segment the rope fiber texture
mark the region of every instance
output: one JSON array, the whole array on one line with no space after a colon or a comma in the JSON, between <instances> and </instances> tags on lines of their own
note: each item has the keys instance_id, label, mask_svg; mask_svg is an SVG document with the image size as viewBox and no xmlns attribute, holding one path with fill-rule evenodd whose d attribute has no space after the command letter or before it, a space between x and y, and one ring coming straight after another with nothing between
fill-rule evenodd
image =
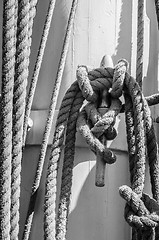
<instances>
[{"instance_id":1,"label":"rope fiber texture","mask_svg":"<svg viewBox=\"0 0 159 240\"><path fill-rule=\"evenodd\" d=\"M30 115L31 109L32 104L38 78L42 62L48 36L50 28L56 1L54 0L50 0L48 9L45 22L41 40L35 65L33 74L29 91L26 102L25 115L24 119L23 136L23 146L25 146L26 135L27 133L28 120ZM38 164L36 174L33 185L29 204L25 225L22 239L25 240L29 239L32 224L34 213L34 209L37 195L37 191L40 184L40 182L46 151L50 130L52 123L53 116L54 112L52 113L51 109L50 108L49 114L46 125L45 133L44 134L42 146L40 151ZM33 1L34 5L36 4Z\"/></svg>"},{"instance_id":2,"label":"rope fiber texture","mask_svg":"<svg viewBox=\"0 0 159 240\"><path fill-rule=\"evenodd\" d=\"M16 54L15 74L14 83L13 109L13 137L12 160L12 176L11 174L12 181L11 186L12 190L11 195L11 239L18 239L19 227L19 204L20 194L21 170L22 148L23 125L24 117L25 102L26 94L26 90L28 74L29 59L28 56L28 33L29 11L29 0L18 0L18 8L17 31Z\"/></svg>"},{"instance_id":3,"label":"rope fiber texture","mask_svg":"<svg viewBox=\"0 0 159 240\"><path fill-rule=\"evenodd\" d=\"M61 56L59 63L57 72L54 86L50 102L49 110L47 118L43 137L37 167L36 173L32 189L31 197L28 210L25 226L23 237L25 240L29 238L30 231L34 213L34 209L38 190L40 183L46 152L48 144L49 137L53 120L56 105L59 91L62 79L64 69L70 40L74 21L75 17L76 9L78 4L78 0L73 0L68 21L67 26L66 32L62 49ZM37 81L40 69L42 59L50 26L53 13L56 1L51 0L50 2L44 28L41 42L36 63L33 75L32 82L30 90L27 101L26 113L25 116L26 116L25 123L27 123L27 119L29 115L30 109L32 103L32 99ZM25 143L25 135L22 142ZM26 133L26 129L24 129L24 133Z\"/></svg>"},{"instance_id":4,"label":"rope fiber texture","mask_svg":"<svg viewBox=\"0 0 159 240\"><path fill-rule=\"evenodd\" d=\"M45 22L41 39L35 64L33 73L29 90L26 101L25 115L24 120L23 139L23 146L25 146L25 143L27 131L28 122L31 110L31 108L34 96L37 83L40 71L43 58L47 40L52 20L54 10L55 6L56 0L50 0ZM37 1L33 0L30 3L30 12L31 10L30 17L30 26L34 25L33 24L32 22L35 14L36 9L35 6L37 3ZM31 35L31 30L30 33L29 35Z\"/></svg>"},{"instance_id":5,"label":"rope fiber texture","mask_svg":"<svg viewBox=\"0 0 159 240\"><path fill-rule=\"evenodd\" d=\"M159 218L157 213L159 208L158 204L159 188L158 183L159 177L158 154L158 149L154 133L153 125L148 104L142 93L138 83L131 77L127 71L128 67L126 60L120 60L114 68L100 68L89 70L84 66L79 66L77 70L77 80L71 86L66 93L61 105L57 121L47 173L46 185L44 219L44 235L47 240L55 239L62 240L66 239L72 180L75 149L75 137L77 129L81 132L92 151L96 154L99 153L106 163L113 164L116 160L116 156L111 150L106 148L100 140L101 135L105 134L107 139L113 139L117 133L113 130L116 117L120 112L122 108L119 98L123 93L125 97L125 105L129 158L130 170L131 188L124 186L120 188L120 194L127 202L125 209L125 217L130 226L136 229L136 239L154 239L155 235L155 229L158 225ZM98 110L100 99L101 90L109 89L111 97L111 105L105 115L101 116ZM59 162L63 144L64 142L64 155L60 195L57 216L55 215L56 203L57 179ZM143 192L145 178L146 158L148 158L152 189L153 198L151 198ZM82 106L85 99L89 102Z\"/></svg>"},{"instance_id":6,"label":"rope fiber texture","mask_svg":"<svg viewBox=\"0 0 159 240\"><path fill-rule=\"evenodd\" d=\"M11 172L12 150L12 117L13 95L14 76L15 62L15 7L16 3L15 0L9 1L11 0L4 0L3 3L3 40L2 47L3 45L2 54L2 71L1 102L1 109L0 142L0 192L1 190L0 199L0 239L4 239L9 240L10 238L10 218L11 196Z\"/></svg>"},{"instance_id":7,"label":"rope fiber texture","mask_svg":"<svg viewBox=\"0 0 159 240\"><path fill-rule=\"evenodd\" d=\"M138 0L138 15L137 32L137 51L136 68L136 80L139 84L139 85L142 89L143 73L143 61L144 43L144 16L145 0Z\"/></svg>"}]
</instances>

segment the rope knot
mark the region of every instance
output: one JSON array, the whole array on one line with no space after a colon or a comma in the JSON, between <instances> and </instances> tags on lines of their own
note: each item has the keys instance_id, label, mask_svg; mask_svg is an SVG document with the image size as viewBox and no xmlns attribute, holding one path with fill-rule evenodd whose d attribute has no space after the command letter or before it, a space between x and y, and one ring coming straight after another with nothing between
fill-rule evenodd
<instances>
[{"instance_id":1,"label":"rope knot","mask_svg":"<svg viewBox=\"0 0 159 240\"><path fill-rule=\"evenodd\" d=\"M120 59L122 60L119 60L117 65L116 65L113 77L113 80L111 93L112 97L117 98L121 97L124 84L125 74L129 66L128 62L124 59Z\"/></svg>"},{"instance_id":2,"label":"rope knot","mask_svg":"<svg viewBox=\"0 0 159 240\"><path fill-rule=\"evenodd\" d=\"M128 223L131 227L133 227L138 231L143 233L141 234L147 234L145 235L149 237L151 235L151 240L153 235L155 234L154 229L155 231L155 227L157 227L159 223L159 206L157 202L147 194L143 193L141 199L130 187L126 186L123 186L119 188L119 193L122 198L126 201L125 214L125 218Z\"/></svg>"},{"instance_id":3,"label":"rope knot","mask_svg":"<svg viewBox=\"0 0 159 240\"><path fill-rule=\"evenodd\" d=\"M120 112L122 106L121 101L117 98L112 97L109 91L112 86L112 78L107 78L104 76L113 70L110 68L100 68L90 71L89 72L86 66L79 66L77 70L77 79L79 86L83 96L88 102L83 108L78 117L77 126L79 130L86 140L90 147L92 151L96 154L100 154L103 158L105 162L111 164L115 162L116 156L110 150L106 148L103 139L108 140L113 140L117 136L117 132L114 126L116 117Z\"/></svg>"}]
</instances>

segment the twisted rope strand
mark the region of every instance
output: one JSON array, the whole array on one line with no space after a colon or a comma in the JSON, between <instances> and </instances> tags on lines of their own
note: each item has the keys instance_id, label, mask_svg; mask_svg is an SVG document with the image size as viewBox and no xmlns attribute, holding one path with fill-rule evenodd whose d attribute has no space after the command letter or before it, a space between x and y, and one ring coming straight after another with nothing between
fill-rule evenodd
<instances>
[{"instance_id":1,"label":"twisted rope strand","mask_svg":"<svg viewBox=\"0 0 159 240\"><path fill-rule=\"evenodd\" d=\"M76 125L78 114L83 102L83 97L81 96L81 92L79 92L76 96L76 98L72 106L71 111L69 115L67 126L66 136L64 153L63 168L62 175L61 190L59 203L58 212L58 216L56 224L57 233L56 234L56 239L59 240L64 240L66 239L66 235L68 219L70 200L71 191L72 183L72 179L74 162L75 146Z\"/></svg>"},{"instance_id":2,"label":"twisted rope strand","mask_svg":"<svg viewBox=\"0 0 159 240\"><path fill-rule=\"evenodd\" d=\"M33 24L34 19L36 15L36 7L38 0L29 0L30 7L29 8L29 17L28 32L28 59L30 55L30 49L32 41Z\"/></svg>"},{"instance_id":3,"label":"twisted rope strand","mask_svg":"<svg viewBox=\"0 0 159 240\"><path fill-rule=\"evenodd\" d=\"M126 123L127 139L128 147L129 161L130 179L131 185L133 181L133 178L135 170L135 154L136 150L135 141L134 122L134 118L133 107L131 99L129 95L128 94L124 94L125 100L125 104L126 108L125 109L125 119Z\"/></svg>"},{"instance_id":4,"label":"twisted rope strand","mask_svg":"<svg viewBox=\"0 0 159 240\"><path fill-rule=\"evenodd\" d=\"M37 191L40 184L45 157L49 138L52 124L56 105L59 91L62 79L67 53L69 45L69 41L71 36L71 32L73 25L75 14L76 9L77 5L77 1L73 1L71 10L66 31L63 47L59 64L57 74L53 91L51 98L49 109L49 112L47 118L41 147L39 157L36 174L33 185L32 190L31 198L28 211L24 233L23 238L26 239L29 234L31 227L33 217L34 213L34 209L36 197L34 196ZM49 21L46 23L49 23L52 12L54 8L55 2L51 1L49 7L49 13L47 21ZM50 9L51 7L52 11L50 13ZM45 29L46 33L47 31L46 30L48 29ZM34 201L31 200L34 198ZM31 215L30 212L30 208L31 210Z\"/></svg>"},{"instance_id":5,"label":"twisted rope strand","mask_svg":"<svg viewBox=\"0 0 159 240\"><path fill-rule=\"evenodd\" d=\"M157 17L158 27L159 29L159 0L155 0L156 13Z\"/></svg>"},{"instance_id":6,"label":"twisted rope strand","mask_svg":"<svg viewBox=\"0 0 159 240\"><path fill-rule=\"evenodd\" d=\"M143 97L144 102L145 118L146 124L145 122L146 130L147 142L148 156L150 171L150 176L152 189L152 193L155 200L159 203L159 171L158 152L158 147L154 129L150 110L144 98Z\"/></svg>"},{"instance_id":7,"label":"twisted rope strand","mask_svg":"<svg viewBox=\"0 0 159 240\"><path fill-rule=\"evenodd\" d=\"M28 63L29 65L28 56L28 32L29 10L29 0L18 0L18 11L17 34L17 49L16 58L15 73L14 90L14 94L13 103L14 101L13 110L13 144L12 155L13 153L12 162L12 174L11 176L12 180L11 189L12 187L11 204L11 239L18 239L19 225L19 209L20 187L20 181L21 181L20 177L21 169L22 147L23 124L24 118L25 101L26 93L26 89L28 73Z\"/></svg>"},{"instance_id":8,"label":"twisted rope strand","mask_svg":"<svg viewBox=\"0 0 159 240\"><path fill-rule=\"evenodd\" d=\"M146 149L145 134L143 120L144 122L143 105L142 95L139 88L139 87L137 83L130 75L126 74L126 76L125 83L128 89L129 93L132 98L133 107L134 113L134 119L135 139L135 145L137 146L135 156L136 156L135 163L135 171L132 184L132 188L137 194L141 195L143 190L144 184L145 173Z\"/></svg>"},{"instance_id":9,"label":"twisted rope strand","mask_svg":"<svg viewBox=\"0 0 159 240\"><path fill-rule=\"evenodd\" d=\"M32 104L36 87L42 62L48 36L51 24L53 14L55 6L56 0L50 0L48 9L44 26L40 44L37 57L36 60L32 77L29 91L26 102L25 114L24 118L23 143L23 147L25 144L26 136L27 132L28 120L30 115L31 109ZM32 14L34 14L35 9L35 5L37 1L33 0L32 3L33 3L33 7ZM30 16L30 25L32 24L31 21L33 17ZM32 6L29 7L32 8ZM31 33L30 34L31 36Z\"/></svg>"},{"instance_id":10,"label":"twisted rope strand","mask_svg":"<svg viewBox=\"0 0 159 240\"><path fill-rule=\"evenodd\" d=\"M138 19L137 36L137 52L136 69L136 81L138 82L140 87L142 88L143 72L143 57L144 41L144 0L138 0Z\"/></svg>"},{"instance_id":11,"label":"twisted rope strand","mask_svg":"<svg viewBox=\"0 0 159 240\"><path fill-rule=\"evenodd\" d=\"M147 103L145 100L145 113L146 127L147 143L148 155L149 167L151 184L153 197L159 204L159 172L158 151L158 147L154 129L151 116L150 110L147 105ZM159 237L159 226L157 226L155 230L155 239L157 240Z\"/></svg>"},{"instance_id":12,"label":"twisted rope strand","mask_svg":"<svg viewBox=\"0 0 159 240\"><path fill-rule=\"evenodd\" d=\"M71 108L75 98L78 95L79 89L77 82L74 82L66 93L61 105L58 116L56 126L53 142L51 149L51 151L48 168L46 182L46 186L44 216L44 237L46 240L50 240L55 239L55 218L56 196L57 174L58 169L60 156L64 139L64 135L70 111ZM81 93L81 96L82 100L83 102L83 98Z\"/></svg>"},{"instance_id":13,"label":"twisted rope strand","mask_svg":"<svg viewBox=\"0 0 159 240\"><path fill-rule=\"evenodd\" d=\"M73 100L79 90L77 83L76 83L71 86L71 87L66 93L66 94L62 102L59 112L57 120L56 129L54 136L54 142L52 147L52 151L49 162L50 164L50 168L48 166L48 176L47 174L48 181L48 183L46 178L46 186L50 186L52 178L52 173L54 178L56 178L56 174L54 174L54 171L52 172L53 168L54 169L54 165L56 165L56 161L52 163L52 159L55 159L56 157L55 155L57 154L57 159L59 159L60 154L64 138L63 139L67 120L68 116L72 103ZM39 169L37 169L36 174L34 181L34 183L32 189L32 194L30 200L24 231L23 235L23 239L28 239L30 233L34 212L34 208L36 200L37 192L37 186L40 182L42 165L40 166L39 164ZM54 191L54 186L53 188L52 186L51 191L56 192L56 188ZM51 194L53 199L55 194ZM55 170L56 172L56 168L55 166ZM54 185L54 181L53 179L53 183ZM46 191L47 193L47 189L46 187ZM46 206L48 207L47 203ZM49 170L49 168L50 169L50 173Z\"/></svg>"},{"instance_id":14,"label":"twisted rope strand","mask_svg":"<svg viewBox=\"0 0 159 240\"><path fill-rule=\"evenodd\" d=\"M2 54L2 78L1 95L2 93L1 100L1 120L0 143L0 192L1 190L0 199L0 239L10 240L10 215L11 199L10 201L11 195L11 170L12 148L12 117L13 95L14 74L15 62L15 0L3 0L3 30L2 35L3 33Z\"/></svg>"}]
</instances>

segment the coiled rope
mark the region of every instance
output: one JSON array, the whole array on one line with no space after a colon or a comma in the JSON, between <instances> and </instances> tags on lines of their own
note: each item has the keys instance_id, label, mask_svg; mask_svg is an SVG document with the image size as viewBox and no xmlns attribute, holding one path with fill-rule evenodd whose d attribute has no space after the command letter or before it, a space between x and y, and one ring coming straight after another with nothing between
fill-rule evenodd
<instances>
[{"instance_id":1,"label":"coiled rope","mask_svg":"<svg viewBox=\"0 0 159 240\"><path fill-rule=\"evenodd\" d=\"M149 197L144 197L143 191L145 178L145 168L146 158L148 157L149 161L151 181L153 197L153 201L158 201L159 186L158 185L159 175L157 143L156 142L149 108L147 102L144 97L137 82L130 76L126 70L128 66L125 60L120 60L115 69L109 68L99 68L89 72L86 67L82 66L77 69L77 78L78 82L73 83L63 99L59 113L53 142L51 155L48 168L46 183L45 208L45 239L55 239L62 240L66 239L67 225L69 209L72 180L72 172L74 160L76 124L78 119L78 127L92 150L95 154L100 153L104 158L107 163L113 163L115 160L115 155L110 150L105 148L99 140L94 132L92 124L95 123L95 126L99 126L102 134L108 127L111 121L107 118L101 121L98 113L96 116L91 104L86 105L79 115L80 109L85 98L89 101L95 102L94 108L99 99L99 90L112 88L111 94L113 98L120 97L123 92L126 100L125 105L127 119L126 124L130 119L130 123L135 127L127 129L130 133L128 139L133 136L132 142L128 145L129 149L131 182L132 186L132 195L135 194L136 198L143 201ZM158 215L152 216L152 212L153 206L143 213L147 220L150 214L149 226L151 230L149 232L144 228L139 229L139 225L136 225L135 220L141 218L143 223L145 218L140 215L136 217L134 215L139 213L136 209L134 214L129 206L130 200L126 206L126 210L128 209L129 215L125 213L126 219L130 225L137 229L137 239L140 239L142 233L145 239L150 239L155 234L154 227L158 226ZM60 198L57 220L55 216L57 174L60 156L64 139L66 125L67 125L65 145ZM125 192L121 187L120 194L127 200ZM86 111L87 108L92 110L94 118L90 119L91 113ZM105 123L104 128L99 122ZM118 112L120 112L121 106L120 105ZM144 226L147 224L145 219ZM150 226L150 224L153 218L153 222ZM133 214L134 218L130 218ZM85 120L86 116L89 119ZM135 162L132 163L132 158ZM142 204L146 204L144 201Z\"/></svg>"},{"instance_id":2,"label":"coiled rope","mask_svg":"<svg viewBox=\"0 0 159 240\"><path fill-rule=\"evenodd\" d=\"M66 138L61 191L57 222L56 226L57 230L56 235L56 239L65 239L66 235L72 180L72 173L74 158L74 151L76 127L77 118L85 97L90 103L81 112L82 120L78 118L79 126L94 153L98 153L107 158L106 163L113 163L115 160L115 155L108 149L103 146L97 138L106 131L107 138L112 138L116 134L113 128L114 120L121 107L119 102L118 107L114 110L115 105L112 105L113 111L102 119L96 111L96 120L92 117L90 120L95 126L93 127L83 121L98 107L93 103L98 99L99 89L108 88L112 86L111 97L118 98L123 91L125 95L125 101L126 117L132 128L127 127L128 139L132 138L132 142L128 147L130 151L129 155L133 160L130 165L132 189L126 188L122 188L120 192L122 197L128 201L126 208L129 213L127 220L129 224L137 228L138 240L142 233L151 239L155 236L154 227L158 226L158 221L157 214L152 214L152 209L157 211L157 202L150 210L147 204L148 199L147 195L143 194L145 163L145 156L148 156L149 161L153 198L148 201L151 202L158 201L158 171L157 146L149 110L146 102L133 79L121 69L122 60L114 70L110 69L98 69L89 72L85 71L86 78L91 81L91 85L87 80L88 85L84 86L75 82L67 92L62 104L58 118L56 131L53 143L48 171L46 187L45 208L45 239L50 239L55 238L55 216L56 184L57 170L65 132L65 128L67 124ZM48 14L46 24L43 31L43 36L39 50L32 81L32 86L26 110L25 122L23 125L27 80L33 21L36 11L37 0L32 0L10 1L4 0L3 10L3 52L2 75L2 94L1 117L1 140L0 144L1 154L1 179L0 184L1 188L0 229L0 235L2 239L18 239L19 225L19 210L20 180L22 149L22 144L25 143L27 124L32 102L41 64L55 1L50 1ZM42 145L37 172L33 186L30 211L32 212L34 208L37 192L41 177L46 150L61 81L67 53L69 40L77 5L77 1L73 1L60 62L56 79ZM159 94L147 99L150 105L158 103ZM139 8L142 12L139 16L142 24L143 2L139 0ZM143 63L141 54L138 59L140 71ZM140 210L136 210L136 201L143 205ZM147 225L146 220L152 228L147 236ZM135 220L130 221L131 216L134 219L138 219L143 224L136 224ZM88 130L87 134L83 131L83 127ZM140 219L135 216L133 211L139 215ZM148 220L142 218L146 213ZM157 13L158 2L155 0ZM78 79L82 69L77 73ZM139 32L143 36L142 28ZM108 86L105 85L105 78L107 81ZM129 98L132 93L134 98ZM139 149L134 146L139 144ZM18 48L15 56L15 48ZM141 49L139 44L139 53ZM130 210L130 204L133 210ZM102 124L106 124L103 128ZM142 227L146 225L146 229ZM141 226L142 230L138 230ZM119 96L117 92L119 89Z\"/></svg>"}]
</instances>

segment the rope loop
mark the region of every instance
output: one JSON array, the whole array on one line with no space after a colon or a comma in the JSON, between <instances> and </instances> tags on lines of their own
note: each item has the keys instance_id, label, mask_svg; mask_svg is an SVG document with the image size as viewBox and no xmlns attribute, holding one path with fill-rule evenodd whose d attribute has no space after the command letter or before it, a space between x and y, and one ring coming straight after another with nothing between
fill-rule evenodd
<instances>
[{"instance_id":1,"label":"rope loop","mask_svg":"<svg viewBox=\"0 0 159 240\"><path fill-rule=\"evenodd\" d=\"M125 74L129 66L128 62L124 59L120 59L122 60L119 60L117 65L116 66L113 77L113 82L112 87L111 94L114 98L118 98L121 97L124 84Z\"/></svg>"},{"instance_id":2,"label":"rope loop","mask_svg":"<svg viewBox=\"0 0 159 240\"><path fill-rule=\"evenodd\" d=\"M158 216L159 210L159 206L156 200L155 200L148 195L144 193L143 193L141 199L130 187L126 186L123 186L119 188L119 193L122 198L126 201L125 211L124 215L126 220L130 226L141 232L145 234L150 234L151 231L151 238L154 231L154 230L159 224L159 214Z\"/></svg>"},{"instance_id":3,"label":"rope loop","mask_svg":"<svg viewBox=\"0 0 159 240\"><path fill-rule=\"evenodd\" d=\"M112 85L113 81L112 74L110 78L107 77L110 70L112 73L112 68L100 68L89 71L86 66L79 66L77 70L77 80L78 84L83 96L88 102L83 108L79 115L77 122L77 127L81 134L83 135L91 149L95 154L99 154L103 158L105 162L111 164L116 161L116 157L113 152L106 148L102 137L102 142L101 139L102 135L107 140L113 140L117 136L117 132L114 126L115 125L116 117L120 112L122 105L121 101L118 98L119 94L114 92L113 97L110 92ZM124 64L120 62L123 68L120 72L118 71L119 67L118 64L113 71L115 75L114 78L114 82L117 83L116 79L122 83L125 77L126 67L127 67L125 60Z\"/></svg>"}]
</instances>

